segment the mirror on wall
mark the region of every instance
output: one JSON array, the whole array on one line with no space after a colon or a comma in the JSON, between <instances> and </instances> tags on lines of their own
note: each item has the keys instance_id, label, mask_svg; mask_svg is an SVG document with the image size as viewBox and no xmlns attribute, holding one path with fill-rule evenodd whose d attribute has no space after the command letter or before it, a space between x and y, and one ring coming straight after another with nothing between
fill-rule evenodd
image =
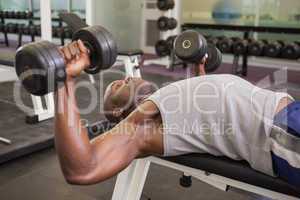
<instances>
[{"instance_id":1,"label":"mirror on wall","mask_svg":"<svg viewBox=\"0 0 300 200\"><path fill-rule=\"evenodd\" d=\"M142 12L142 6L143 0L109 0L111 1L103 0L96 0L94 9L95 15L95 24L101 25L108 29L112 33L116 39L120 50L127 49L139 49L140 47L141 36Z\"/></svg>"},{"instance_id":2,"label":"mirror on wall","mask_svg":"<svg viewBox=\"0 0 300 200\"><path fill-rule=\"evenodd\" d=\"M85 18L86 14L86 0L70 0L71 7L71 11L77 14L82 18Z\"/></svg>"},{"instance_id":3,"label":"mirror on wall","mask_svg":"<svg viewBox=\"0 0 300 200\"><path fill-rule=\"evenodd\" d=\"M300 0L215 0L205 1L183 0L183 23L202 23L225 24L266 26L289 27L300 27Z\"/></svg>"}]
</instances>

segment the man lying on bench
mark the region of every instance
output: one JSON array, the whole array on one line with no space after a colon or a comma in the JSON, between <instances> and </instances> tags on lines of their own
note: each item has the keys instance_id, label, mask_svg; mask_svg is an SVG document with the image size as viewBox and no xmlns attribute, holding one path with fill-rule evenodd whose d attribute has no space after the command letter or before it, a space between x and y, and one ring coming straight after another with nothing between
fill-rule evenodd
<instances>
[{"instance_id":1,"label":"man lying on bench","mask_svg":"<svg viewBox=\"0 0 300 200\"><path fill-rule=\"evenodd\" d=\"M112 177L124 169L135 159L152 155L165 156L173 156L194 153L207 153L217 156L226 156L234 160L246 160L253 169L272 176L277 176L298 188L300 184L300 102L295 102L292 97L285 93L279 93L259 88L236 76L230 75L210 75L188 79L176 82L156 91L153 85L141 79L130 78L116 81L109 85L106 91L104 104L106 117L113 122L119 122L113 129L90 141L85 127L81 125L74 92L75 77L88 65L86 51L81 43L73 43L62 49L67 62L67 68L72 76L67 79L64 86L56 92L55 135L56 146L62 170L67 181L72 184L94 184ZM73 48L81 48L80 52Z\"/></svg>"}]
</instances>

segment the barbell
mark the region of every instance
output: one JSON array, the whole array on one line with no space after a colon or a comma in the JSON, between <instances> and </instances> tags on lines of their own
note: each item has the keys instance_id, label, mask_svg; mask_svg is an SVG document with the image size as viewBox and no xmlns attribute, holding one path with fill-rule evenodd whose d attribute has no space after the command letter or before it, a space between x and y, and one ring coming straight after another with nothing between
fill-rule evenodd
<instances>
[{"instance_id":1,"label":"barbell","mask_svg":"<svg viewBox=\"0 0 300 200\"><path fill-rule=\"evenodd\" d=\"M51 92L54 92L59 86L58 82L65 82L67 75L64 57L60 53L58 46L48 41L41 41L27 44L18 49L16 55L15 66L17 75L25 88L29 93L38 96L43 96ZM111 34L104 28L100 26L91 26L79 30L73 34L72 40L74 41L81 40L89 51L90 62L91 64L89 68L85 69L85 72L89 74L95 74L102 70L109 68L115 63L117 56L117 45Z\"/></svg>"}]
</instances>

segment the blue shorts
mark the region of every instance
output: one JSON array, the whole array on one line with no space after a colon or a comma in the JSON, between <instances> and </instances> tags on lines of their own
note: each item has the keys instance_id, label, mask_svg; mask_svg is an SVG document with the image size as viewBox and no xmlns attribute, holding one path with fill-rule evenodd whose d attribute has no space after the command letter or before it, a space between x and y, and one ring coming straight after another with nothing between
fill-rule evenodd
<instances>
[{"instance_id":1,"label":"blue shorts","mask_svg":"<svg viewBox=\"0 0 300 200\"><path fill-rule=\"evenodd\" d=\"M284 129L287 130L288 133L300 138L300 102L298 101L299 102L294 102L289 105L284 109L278 113L275 117L274 121L274 125L275 125ZM288 182L288 183L297 187L300 187L300 168L295 168L291 166L290 165L285 159L278 156L273 153L272 154L274 172L282 179Z\"/></svg>"}]
</instances>

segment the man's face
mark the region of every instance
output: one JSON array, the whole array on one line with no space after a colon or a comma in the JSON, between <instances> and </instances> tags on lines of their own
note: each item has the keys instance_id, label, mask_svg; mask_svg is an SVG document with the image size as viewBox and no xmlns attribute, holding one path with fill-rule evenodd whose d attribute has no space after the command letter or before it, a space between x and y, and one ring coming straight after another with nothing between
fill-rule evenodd
<instances>
[{"instance_id":1,"label":"man's face","mask_svg":"<svg viewBox=\"0 0 300 200\"><path fill-rule=\"evenodd\" d=\"M107 119L113 122L117 122L120 118L125 117L136 108L137 105L141 103L144 99L155 92L156 88L150 83L140 78L128 78L124 80L118 80L111 83L108 87L105 92L104 101L104 113Z\"/></svg>"},{"instance_id":2,"label":"man's face","mask_svg":"<svg viewBox=\"0 0 300 200\"><path fill-rule=\"evenodd\" d=\"M125 104L132 102L134 99L134 95L138 87L145 81L139 78L125 78L127 79L114 81L111 85L110 90L110 94L112 103L118 106L125 106Z\"/></svg>"}]
</instances>

